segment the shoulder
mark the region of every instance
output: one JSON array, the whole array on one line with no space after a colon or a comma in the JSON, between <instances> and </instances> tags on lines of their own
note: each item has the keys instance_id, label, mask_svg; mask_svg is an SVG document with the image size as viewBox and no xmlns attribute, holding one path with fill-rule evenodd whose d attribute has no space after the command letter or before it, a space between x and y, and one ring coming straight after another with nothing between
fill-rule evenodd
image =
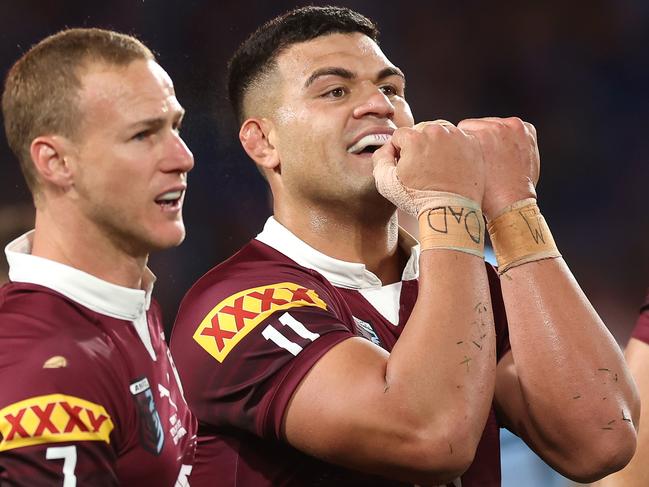
<instances>
[{"instance_id":1,"label":"shoulder","mask_svg":"<svg viewBox=\"0 0 649 487\"><path fill-rule=\"evenodd\" d=\"M329 310L339 305L339 298L335 289L328 281L317 272L300 266L288 257L260 242L253 240L230 259L211 269L195 283L182 300L174 330L188 322L195 325L222 312L237 319L237 312L241 318L251 319L253 314L259 316L261 321L267 315L280 309L308 306Z\"/></svg>"},{"instance_id":2,"label":"shoulder","mask_svg":"<svg viewBox=\"0 0 649 487\"><path fill-rule=\"evenodd\" d=\"M211 270L196 283L183 299L173 328L170 342L173 356L180 369L195 369L200 362L209 369L213 368L214 359L221 364L233 364L233 357L255 356L272 346L273 328L282 329L289 317L307 324L312 331L295 337L297 344L304 338L309 343L318 335L334 332L348 332L347 323L353 323L350 313L338 291L319 273L299 266L290 259L262 243L254 241L233 257Z\"/></svg>"},{"instance_id":3,"label":"shoulder","mask_svg":"<svg viewBox=\"0 0 649 487\"><path fill-rule=\"evenodd\" d=\"M4 322L16 323L27 322L39 322L45 324L55 325L59 322L64 321L71 315L85 314L89 317L94 313L82 307L53 290L39 285L26 283L11 283L4 284L0 290L0 314Z\"/></svg>"},{"instance_id":4,"label":"shoulder","mask_svg":"<svg viewBox=\"0 0 649 487\"><path fill-rule=\"evenodd\" d=\"M2 290L2 300L0 304L0 344L0 381L3 385L3 392L0 398L0 408L6 408L9 404L33 401L44 406L58 401L97 412L101 409L92 410L91 404L104 407L103 402L113 402L114 390L117 385L118 370L123 366L111 341L96 323L96 314L45 288L25 285L10 285Z\"/></svg>"},{"instance_id":5,"label":"shoulder","mask_svg":"<svg viewBox=\"0 0 649 487\"><path fill-rule=\"evenodd\" d=\"M45 445L52 443L86 441L100 441L107 445L111 443L110 437L118 422L122 394L118 387L112 362L118 362L107 345L99 336L86 333L83 337L63 326L58 330L31 317L18 326L3 326L0 335L0 382L3 386L0 402L0 451L29 446ZM0 317L4 325L4 317Z\"/></svg>"},{"instance_id":6,"label":"shoulder","mask_svg":"<svg viewBox=\"0 0 649 487\"><path fill-rule=\"evenodd\" d=\"M33 360L42 352L47 354L58 350L74 356L83 356L100 345L92 341L95 339L106 345L106 338L99 324L100 319L96 313L78 304L58 293L42 286L10 283L2 288L0 299L0 319L2 323L0 330L0 339L4 346L0 348L0 357L7 356L20 357L25 360Z\"/></svg>"},{"instance_id":7,"label":"shoulder","mask_svg":"<svg viewBox=\"0 0 649 487\"><path fill-rule=\"evenodd\" d=\"M211 269L196 282L188 292L188 296L196 295L207 289L222 289L227 294L241 287L248 287L273 281L291 281L298 280L310 285L316 281L327 282L319 273L301 266L285 255L261 242L253 240L225 261Z\"/></svg>"}]
</instances>

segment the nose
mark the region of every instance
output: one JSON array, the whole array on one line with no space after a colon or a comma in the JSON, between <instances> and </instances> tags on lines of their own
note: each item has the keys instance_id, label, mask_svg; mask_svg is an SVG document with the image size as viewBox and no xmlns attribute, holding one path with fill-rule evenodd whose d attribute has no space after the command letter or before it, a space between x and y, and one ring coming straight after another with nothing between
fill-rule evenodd
<instances>
[{"instance_id":1,"label":"nose","mask_svg":"<svg viewBox=\"0 0 649 487\"><path fill-rule=\"evenodd\" d=\"M359 103L355 108L353 113L355 118L361 118L370 115L381 118L386 118L390 119L394 116L395 110L394 106L388 96L383 93L379 87L371 83L371 86L364 89L362 93L362 98Z\"/></svg>"},{"instance_id":2,"label":"nose","mask_svg":"<svg viewBox=\"0 0 649 487\"><path fill-rule=\"evenodd\" d=\"M166 146L166 155L165 159L167 162L164 168L165 172L178 172L185 173L190 171L194 165L194 158L192 153L178 132L172 131L169 136Z\"/></svg>"}]
</instances>

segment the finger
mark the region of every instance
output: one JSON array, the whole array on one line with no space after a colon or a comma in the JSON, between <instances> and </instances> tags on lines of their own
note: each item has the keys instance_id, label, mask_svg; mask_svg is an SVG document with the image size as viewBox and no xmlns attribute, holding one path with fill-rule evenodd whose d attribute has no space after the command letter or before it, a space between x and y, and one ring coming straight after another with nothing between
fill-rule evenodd
<instances>
[{"instance_id":1,"label":"finger","mask_svg":"<svg viewBox=\"0 0 649 487\"><path fill-rule=\"evenodd\" d=\"M496 123L501 124L503 123L502 119L495 117L485 117L483 118L472 118L463 120L458 123L458 128L462 130L475 130L473 131L484 129L489 127Z\"/></svg>"},{"instance_id":2,"label":"finger","mask_svg":"<svg viewBox=\"0 0 649 487\"><path fill-rule=\"evenodd\" d=\"M385 167L396 166L398 154L398 150L391 141L386 143L372 154L372 159L374 170L378 167Z\"/></svg>"},{"instance_id":3,"label":"finger","mask_svg":"<svg viewBox=\"0 0 649 487\"><path fill-rule=\"evenodd\" d=\"M426 127L435 126L439 126L445 129L446 131L451 132L456 128L454 124L446 120L440 119L432 121L425 121L419 123L413 127L415 131L422 132Z\"/></svg>"},{"instance_id":4,"label":"finger","mask_svg":"<svg viewBox=\"0 0 649 487\"><path fill-rule=\"evenodd\" d=\"M392 135L391 139L389 143L384 145L381 149L382 149L387 145L392 145L395 150L397 155L396 158L402 149L404 145L409 140L418 132L415 128L407 127L402 127L396 129Z\"/></svg>"},{"instance_id":5,"label":"finger","mask_svg":"<svg viewBox=\"0 0 649 487\"><path fill-rule=\"evenodd\" d=\"M537 140L537 133L536 129L534 125L528 122L523 122L525 126L532 136L533 136L534 140Z\"/></svg>"}]
</instances>

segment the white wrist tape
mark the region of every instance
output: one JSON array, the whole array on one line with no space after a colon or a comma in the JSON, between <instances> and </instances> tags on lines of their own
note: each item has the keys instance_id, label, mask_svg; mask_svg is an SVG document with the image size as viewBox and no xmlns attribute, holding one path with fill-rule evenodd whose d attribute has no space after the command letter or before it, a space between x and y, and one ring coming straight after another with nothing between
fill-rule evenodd
<instances>
[{"instance_id":1,"label":"white wrist tape","mask_svg":"<svg viewBox=\"0 0 649 487\"><path fill-rule=\"evenodd\" d=\"M530 262L551 258L561 257L549 228L538 207L535 199L530 198L517 202L506 208L493 220L488 225L488 230L498 264L498 272L502 274L511 268Z\"/></svg>"},{"instance_id":2,"label":"white wrist tape","mask_svg":"<svg viewBox=\"0 0 649 487\"><path fill-rule=\"evenodd\" d=\"M484 258L484 241L485 231L484 220L480 205L472 200L457 194L442 191L420 190L409 188L403 185L398 177L395 164L385 162L375 165L374 174L378 192L400 209L411 215L418 217L419 225L421 250L436 249L444 249L460 251Z\"/></svg>"}]
</instances>

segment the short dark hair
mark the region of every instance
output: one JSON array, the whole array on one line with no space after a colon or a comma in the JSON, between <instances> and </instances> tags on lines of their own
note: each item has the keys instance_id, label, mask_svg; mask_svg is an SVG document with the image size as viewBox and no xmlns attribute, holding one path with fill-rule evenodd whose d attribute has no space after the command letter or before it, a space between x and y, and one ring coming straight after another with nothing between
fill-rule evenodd
<instances>
[{"instance_id":1,"label":"short dark hair","mask_svg":"<svg viewBox=\"0 0 649 487\"><path fill-rule=\"evenodd\" d=\"M375 23L359 13L347 8L328 6L322 7L308 6L292 10L265 23L246 39L239 47L228 64L228 94L238 122L243 123L243 100L252 83L260 78L274 67L277 56L292 45L314 39L324 35L336 33L362 33L378 43L379 32Z\"/></svg>"},{"instance_id":2,"label":"short dark hair","mask_svg":"<svg viewBox=\"0 0 649 487\"><path fill-rule=\"evenodd\" d=\"M44 39L34 46L15 63L7 75L2 96L2 109L7 140L10 147L17 157L29 188L34 194L38 188L36 171L31 160L30 149L31 142L38 136L48 134L58 134L70 137L74 135L83 117L79 107L78 93L82 86L83 69L94 63L103 63L115 66L126 66L136 60L155 60L154 54L143 44L134 37L116 32L94 28L74 28L61 31Z\"/></svg>"}]
</instances>

